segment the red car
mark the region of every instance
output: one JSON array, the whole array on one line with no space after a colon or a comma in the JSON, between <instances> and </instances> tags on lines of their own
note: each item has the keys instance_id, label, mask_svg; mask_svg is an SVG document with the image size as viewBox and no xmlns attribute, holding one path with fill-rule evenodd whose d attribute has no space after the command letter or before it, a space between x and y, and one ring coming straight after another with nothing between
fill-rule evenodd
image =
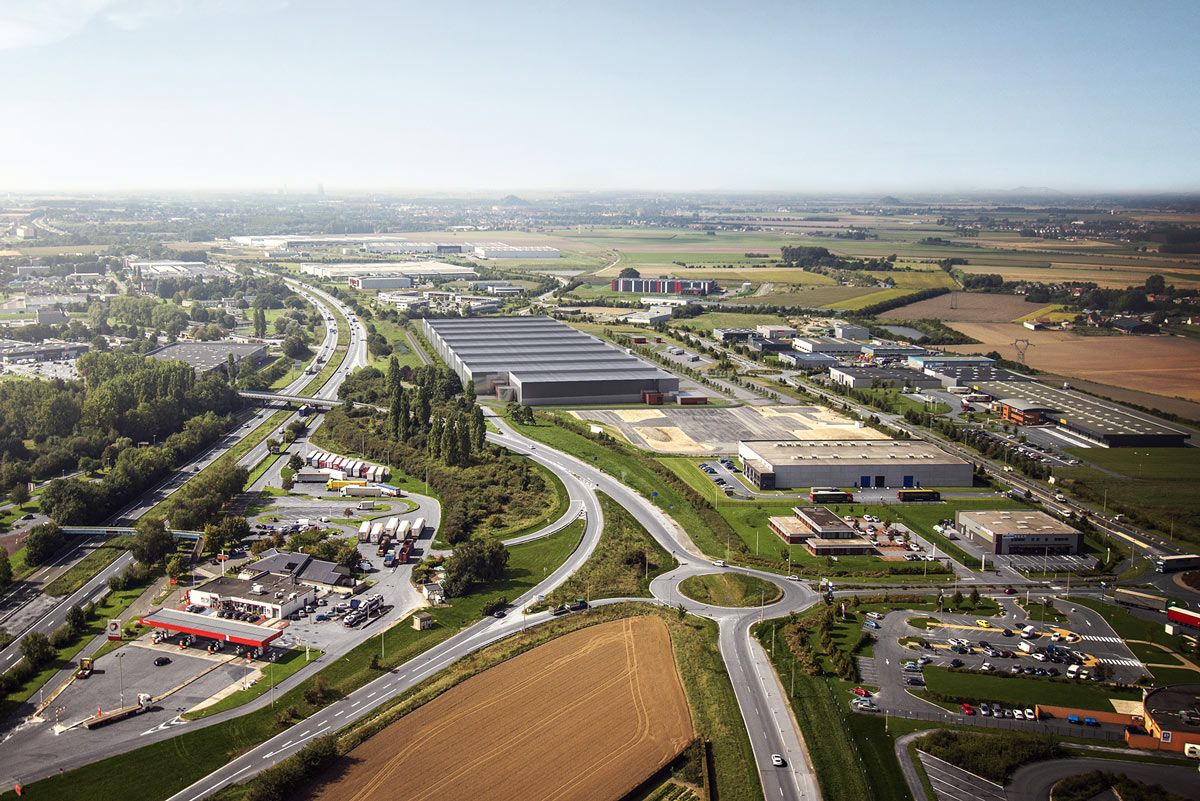
<instances>
[{"instance_id":1,"label":"red car","mask_svg":"<svg viewBox=\"0 0 1200 801\"><path fill-rule=\"evenodd\" d=\"M871 696L871 693L863 688L857 687L852 689L852 693L858 696L866 698Z\"/></svg>"},{"instance_id":2,"label":"red car","mask_svg":"<svg viewBox=\"0 0 1200 801\"><path fill-rule=\"evenodd\" d=\"M971 707L971 705L964 702L961 706L962 711L964 715L972 716L976 714L975 709Z\"/></svg>"},{"instance_id":3,"label":"red car","mask_svg":"<svg viewBox=\"0 0 1200 801\"><path fill-rule=\"evenodd\" d=\"M1015 594L1016 590L1012 587L1006 587L1004 591L1005 595L1010 595Z\"/></svg>"}]
</instances>

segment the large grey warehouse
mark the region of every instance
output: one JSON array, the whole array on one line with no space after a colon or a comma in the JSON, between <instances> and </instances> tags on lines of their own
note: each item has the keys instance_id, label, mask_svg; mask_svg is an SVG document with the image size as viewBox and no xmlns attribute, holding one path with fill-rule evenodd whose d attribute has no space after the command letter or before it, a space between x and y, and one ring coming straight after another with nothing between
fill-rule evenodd
<instances>
[{"instance_id":1,"label":"large grey warehouse","mask_svg":"<svg viewBox=\"0 0 1200 801\"><path fill-rule=\"evenodd\" d=\"M642 401L644 392L666 395L678 392L679 378L596 338L546 316L423 319L423 332L436 352L456 373L464 384L472 381L476 392L527 405L629 403Z\"/></svg>"},{"instance_id":2,"label":"large grey warehouse","mask_svg":"<svg viewBox=\"0 0 1200 801\"><path fill-rule=\"evenodd\" d=\"M911 440L841 440L837 441L777 440L740 441L738 451L745 475L760 489L782 489L819 486L872 488L894 488L971 486L973 482L972 464L926 442Z\"/></svg>"}]
</instances>

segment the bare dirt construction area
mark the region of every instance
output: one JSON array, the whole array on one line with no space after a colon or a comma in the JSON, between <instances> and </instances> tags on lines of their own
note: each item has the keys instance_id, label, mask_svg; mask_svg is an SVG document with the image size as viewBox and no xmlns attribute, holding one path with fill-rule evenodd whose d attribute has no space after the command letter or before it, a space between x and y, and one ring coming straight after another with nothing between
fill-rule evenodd
<instances>
[{"instance_id":1,"label":"bare dirt construction area","mask_svg":"<svg viewBox=\"0 0 1200 801\"><path fill-rule=\"evenodd\" d=\"M780 440L838 440L887 438L882 434L821 407L805 406L753 407L662 407L652 410L574 410L569 413L578 419L607 426L626 438L634 446L662 453L694 455L709 455L719 453L737 453L739 440L767 439Z\"/></svg>"},{"instance_id":2,"label":"bare dirt construction area","mask_svg":"<svg viewBox=\"0 0 1200 801\"><path fill-rule=\"evenodd\" d=\"M1006 322L1015 320L1041 308L1038 304L1027 303L1024 298L1019 296L976 293L955 292L914 303L895 309L883 315L889 318L912 320L927 319L938 319L943 321Z\"/></svg>"},{"instance_id":3,"label":"bare dirt construction area","mask_svg":"<svg viewBox=\"0 0 1200 801\"><path fill-rule=\"evenodd\" d=\"M1026 363L1040 370L1120 388L1136 390L1166 397L1200 401L1200 342L1176 336L1082 336L1060 331L1031 331L1015 324L953 322L952 327L980 341L980 345L952 346L946 350L967 353L984 352L995 349L1005 358L1016 359L1016 353L1012 343L1018 339L1027 339L1031 344L1026 353Z\"/></svg>"},{"instance_id":4,"label":"bare dirt construction area","mask_svg":"<svg viewBox=\"0 0 1200 801\"><path fill-rule=\"evenodd\" d=\"M564 635L471 678L420 707L351 751L327 781L309 797L318 801L458 801L595 800L618 799L682 752L694 736L690 713L675 663L668 628L658 617L641 616L601 624Z\"/></svg>"}]
</instances>

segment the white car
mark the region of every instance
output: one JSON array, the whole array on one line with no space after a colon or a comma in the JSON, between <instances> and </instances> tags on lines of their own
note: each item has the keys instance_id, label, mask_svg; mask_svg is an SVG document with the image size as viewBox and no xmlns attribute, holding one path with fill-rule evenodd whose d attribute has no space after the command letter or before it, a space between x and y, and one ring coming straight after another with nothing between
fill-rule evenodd
<instances>
[{"instance_id":1,"label":"white car","mask_svg":"<svg viewBox=\"0 0 1200 801\"><path fill-rule=\"evenodd\" d=\"M1018 708L1013 710L1013 718L1023 720L1025 716L1021 709Z\"/></svg>"},{"instance_id":2,"label":"white car","mask_svg":"<svg viewBox=\"0 0 1200 801\"><path fill-rule=\"evenodd\" d=\"M781 755L777 754L771 754L771 760L773 765L779 767L783 766L785 763Z\"/></svg>"},{"instance_id":3,"label":"white car","mask_svg":"<svg viewBox=\"0 0 1200 801\"><path fill-rule=\"evenodd\" d=\"M711 562L713 566L721 567L725 567L726 565L724 560L715 560Z\"/></svg>"},{"instance_id":4,"label":"white car","mask_svg":"<svg viewBox=\"0 0 1200 801\"><path fill-rule=\"evenodd\" d=\"M800 577L796 574L794 574L787 576L788 580L795 581L799 581Z\"/></svg>"},{"instance_id":5,"label":"white car","mask_svg":"<svg viewBox=\"0 0 1200 801\"><path fill-rule=\"evenodd\" d=\"M1034 712L1032 708L1026 708L1024 711L1026 720L1037 720L1037 717Z\"/></svg>"}]
</instances>

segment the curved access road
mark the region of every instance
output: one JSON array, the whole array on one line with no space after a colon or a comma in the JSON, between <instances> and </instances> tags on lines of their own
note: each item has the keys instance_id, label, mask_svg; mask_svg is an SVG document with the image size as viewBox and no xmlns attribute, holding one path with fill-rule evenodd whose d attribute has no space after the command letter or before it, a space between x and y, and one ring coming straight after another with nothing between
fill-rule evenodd
<instances>
[{"instance_id":1,"label":"curved access road","mask_svg":"<svg viewBox=\"0 0 1200 801\"><path fill-rule=\"evenodd\" d=\"M1194 763L1183 762L1178 766L1123 761L1109 759L1080 758L1043 761L1023 766L1014 773L1006 785L1006 793L1010 801L1043 801L1049 798L1050 789L1059 781L1070 776L1097 771L1105 771L1121 774L1147 784L1158 785L1185 798L1200 800L1200 784Z\"/></svg>"}]
</instances>

